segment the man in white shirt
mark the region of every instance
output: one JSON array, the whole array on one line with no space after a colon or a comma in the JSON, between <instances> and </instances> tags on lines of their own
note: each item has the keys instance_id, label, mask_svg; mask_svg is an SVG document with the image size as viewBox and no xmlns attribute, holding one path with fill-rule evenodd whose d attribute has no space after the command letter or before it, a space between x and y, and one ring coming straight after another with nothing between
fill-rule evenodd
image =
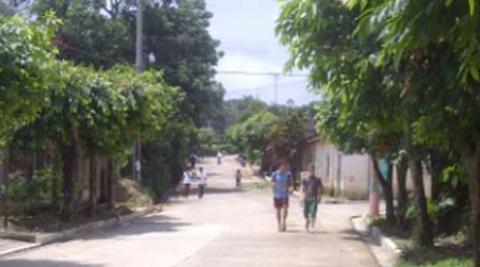
<instances>
[{"instance_id":1,"label":"man in white shirt","mask_svg":"<svg viewBox=\"0 0 480 267\"><path fill-rule=\"evenodd\" d=\"M220 165L222 161L223 155L221 151L218 151L217 154L217 161L218 165Z\"/></svg>"},{"instance_id":2,"label":"man in white shirt","mask_svg":"<svg viewBox=\"0 0 480 267\"><path fill-rule=\"evenodd\" d=\"M192 173L188 167L184 172L183 175L183 181L182 179L184 197L187 198L189 197L190 189L192 181Z\"/></svg>"}]
</instances>

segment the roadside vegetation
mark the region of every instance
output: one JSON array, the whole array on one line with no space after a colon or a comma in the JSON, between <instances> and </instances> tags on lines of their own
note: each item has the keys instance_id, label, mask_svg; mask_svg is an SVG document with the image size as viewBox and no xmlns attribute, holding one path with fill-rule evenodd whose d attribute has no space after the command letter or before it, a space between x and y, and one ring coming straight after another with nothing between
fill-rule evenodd
<instances>
[{"instance_id":1,"label":"roadside vegetation","mask_svg":"<svg viewBox=\"0 0 480 267\"><path fill-rule=\"evenodd\" d=\"M188 154L202 142L210 142L210 130L204 125L211 125L218 115L223 96L223 87L213 79L215 66L221 53L217 51L218 41L212 39L207 30L211 14L205 10L205 1L160 1L148 3L145 13L146 26L145 33L145 70L139 74L133 69L135 26L133 9L136 3L71 1L65 2L39 0L35 1L2 1L0 11L0 122L1 188L0 193L2 226L9 227L28 225L28 229L42 229L43 224L59 221L59 229L76 222L114 216L125 212L137 205L150 205L167 197L171 189L180 179ZM135 139L142 139L142 181L134 181L144 188L125 182L132 172L131 156ZM122 193L138 197L122 197ZM184 35L185 30L189 32L188 39Z\"/></svg>"},{"instance_id":2,"label":"roadside vegetation","mask_svg":"<svg viewBox=\"0 0 480 267\"><path fill-rule=\"evenodd\" d=\"M291 55L287 68L296 67L310 71L311 86L323 96L316 108L317 131L324 137L347 153L367 153L371 156L378 182L382 189L386 205L385 224L401 232L410 229L415 246L441 250L443 236L464 233L465 241L458 246L466 246L476 266L480 266L480 132L479 107L480 65L477 57L479 50L478 22L480 11L477 1L431 1L427 0L405 1L386 0L314 1L293 0L281 1L282 9L277 26L277 31L283 44L287 46ZM415 190L410 195L405 186L407 172L412 178ZM398 195L395 206L392 173L397 172ZM425 170L432 175L431 188L426 188L423 177ZM457 266L454 254L451 260L446 260L442 266ZM387 171L382 173L380 165L388 165Z\"/></svg>"}]
</instances>

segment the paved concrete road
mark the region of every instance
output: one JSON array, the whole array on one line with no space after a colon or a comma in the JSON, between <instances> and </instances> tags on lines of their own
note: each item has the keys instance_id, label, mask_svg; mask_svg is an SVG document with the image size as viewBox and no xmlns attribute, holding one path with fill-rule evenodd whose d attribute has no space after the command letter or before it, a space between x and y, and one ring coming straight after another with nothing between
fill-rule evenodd
<instances>
[{"instance_id":1,"label":"paved concrete road","mask_svg":"<svg viewBox=\"0 0 480 267\"><path fill-rule=\"evenodd\" d=\"M258 179L251 177L246 178L243 191L235 189L233 176L237 165L232 158L228 158L222 165L218 166L213 158L206 160L203 165L210 174L208 191L204 199L199 200L195 197L173 200L160 214L153 214L141 219L130 225L113 229L77 240L51 245L0 259L0 266L5 267L17 266L34 267L59 266L74 267L115 266L209 266L248 266L330 266L377 266L373 257L357 235L352 231L348 218L352 215L362 214L366 208L365 204L322 205L319 210L319 220L317 234L304 233L300 207L297 200L292 200L287 232L277 233L271 197L269 189L258 189ZM243 171L249 175L248 168Z\"/></svg>"}]
</instances>

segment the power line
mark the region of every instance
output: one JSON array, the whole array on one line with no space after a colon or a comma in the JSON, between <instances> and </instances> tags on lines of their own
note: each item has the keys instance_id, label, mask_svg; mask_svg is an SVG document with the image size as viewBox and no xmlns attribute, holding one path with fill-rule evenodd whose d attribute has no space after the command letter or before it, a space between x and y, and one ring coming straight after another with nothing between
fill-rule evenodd
<instances>
[{"instance_id":1,"label":"power line","mask_svg":"<svg viewBox=\"0 0 480 267\"><path fill-rule=\"evenodd\" d=\"M264 85L256 87L245 88L233 90L227 90L227 92L245 92L258 90L268 88L272 88L272 85L270 84L268 85ZM286 86L296 84L305 84L306 86L308 85L308 81L304 80L298 80L300 81L295 81L282 83L278 83L277 85L279 90L287 89L291 89L284 86Z\"/></svg>"},{"instance_id":2,"label":"power line","mask_svg":"<svg viewBox=\"0 0 480 267\"><path fill-rule=\"evenodd\" d=\"M230 70L221 70L216 72L220 74L235 75L256 76L270 76L273 78L274 100L274 104L276 104L278 99L278 83L279 77L283 76L284 77L308 77L308 74L294 73L270 72L254 72L250 71Z\"/></svg>"}]
</instances>

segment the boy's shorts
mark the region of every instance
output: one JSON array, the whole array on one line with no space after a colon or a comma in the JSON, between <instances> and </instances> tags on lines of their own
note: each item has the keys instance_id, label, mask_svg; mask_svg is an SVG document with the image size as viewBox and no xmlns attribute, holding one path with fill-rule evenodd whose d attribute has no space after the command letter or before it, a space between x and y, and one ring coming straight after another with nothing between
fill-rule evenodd
<instances>
[{"instance_id":1,"label":"boy's shorts","mask_svg":"<svg viewBox=\"0 0 480 267\"><path fill-rule=\"evenodd\" d=\"M317 211L317 207L318 205L317 200L313 199L314 200L305 200L304 203L304 214L305 218L316 218Z\"/></svg>"},{"instance_id":2,"label":"boy's shorts","mask_svg":"<svg viewBox=\"0 0 480 267\"><path fill-rule=\"evenodd\" d=\"M285 207L288 207L289 201L288 197L282 197L278 198L274 197L274 206L277 210L278 209Z\"/></svg>"}]
</instances>

